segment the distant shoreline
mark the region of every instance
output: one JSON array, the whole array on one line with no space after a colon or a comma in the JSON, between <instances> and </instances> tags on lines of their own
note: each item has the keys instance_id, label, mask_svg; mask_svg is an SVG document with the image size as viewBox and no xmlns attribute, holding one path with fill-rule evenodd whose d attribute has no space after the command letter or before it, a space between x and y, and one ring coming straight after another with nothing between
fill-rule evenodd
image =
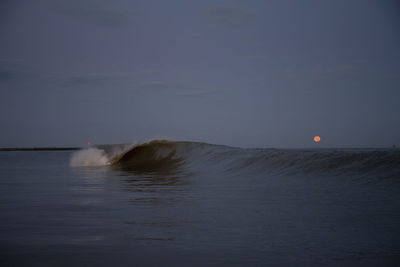
<instances>
[{"instance_id":1,"label":"distant shoreline","mask_svg":"<svg viewBox=\"0 0 400 267\"><path fill-rule=\"evenodd\" d=\"M64 151L73 150L77 150L82 149L79 147L34 147L30 148L0 148L0 151Z\"/></svg>"}]
</instances>

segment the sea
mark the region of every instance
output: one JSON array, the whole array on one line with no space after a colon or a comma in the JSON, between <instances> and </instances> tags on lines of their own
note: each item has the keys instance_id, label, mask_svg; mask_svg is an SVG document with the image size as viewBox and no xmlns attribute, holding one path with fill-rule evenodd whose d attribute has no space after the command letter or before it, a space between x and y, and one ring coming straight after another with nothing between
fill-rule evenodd
<instances>
[{"instance_id":1,"label":"sea","mask_svg":"<svg viewBox=\"0 0 400 267\"><path fill-rule=\"evenodd\" d=\"M79 150L41 151L0 151L0 266L400 266L400 151L392 149L292 149L240 148L202 143L155 140L147 143L93 146Z\"/></svg>"}]
</instances>

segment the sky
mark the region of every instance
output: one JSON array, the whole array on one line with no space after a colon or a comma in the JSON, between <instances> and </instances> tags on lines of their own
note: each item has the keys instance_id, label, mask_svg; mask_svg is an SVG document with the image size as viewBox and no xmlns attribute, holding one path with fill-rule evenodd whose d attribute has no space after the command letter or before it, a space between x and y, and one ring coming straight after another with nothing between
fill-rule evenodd
<instances>
[{"instance_id":1,"label":"sky","mask_svg":"<svg viewBox=\"0 0 400 267\"><path fill-rule=\"evenodd\" d=\"M88 143L105 144L136 142L157 138L203 142L245 147L301 148L306 147L389 147L400 144L400 6L396 1L345 0L325 1L248 0L244 1L126 0L103 1L99 0L0 0L0 147L65 146L84 146ZM322 136L318 145L312 140L315 135Z\"/></svg>"}]
</instances>

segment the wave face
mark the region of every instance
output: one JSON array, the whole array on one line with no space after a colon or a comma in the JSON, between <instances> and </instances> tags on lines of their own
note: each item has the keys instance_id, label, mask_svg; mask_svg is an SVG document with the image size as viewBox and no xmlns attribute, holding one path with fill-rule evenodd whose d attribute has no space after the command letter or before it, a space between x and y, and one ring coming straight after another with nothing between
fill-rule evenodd
<instances>
[{"instance_id":1,"label":"wave face","mask_svg":"<svg viewBox=\"0 0 400 267\"><path fill-rule=\"evenodd\" d=\"M171 173L175 172L183 166L184 162L184 158L180 155L177 152L179 146L178 143L174 142L159 140L137 145L119 155L118 155L111 159L110 164L116 169L138 173Z\"/></svg>"},{"instance_id":2,"label":"wave face","mask_svg":"<svg viewBox=\"0 0 400 267\"><path fill-rule=\"evenodd\" d=\"M298 149L246 149L192 142L180 142L161 140L156 140L146 143L131 145L106 145L89 148L74 153L70 162L71 166L94 166L109 165L112 169L142 174L149 173L158 173L163 174L185 171L197 172L211 170L221 172L227 172L231 174L242 173L290 175L296 174L341 175L364 176L379 178L400 178L400 151L380 149L376 150L370 149Z\"/></svg>"}]
</instances>

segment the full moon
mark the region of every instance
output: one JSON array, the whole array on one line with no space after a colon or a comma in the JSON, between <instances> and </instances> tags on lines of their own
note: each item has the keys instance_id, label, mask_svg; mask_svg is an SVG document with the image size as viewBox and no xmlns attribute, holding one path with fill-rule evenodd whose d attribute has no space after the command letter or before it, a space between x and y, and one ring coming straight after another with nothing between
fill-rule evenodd
<instances>
[{"instance_id":1,"label":"full moon","mask_svg":"<svg viewBox=\"0 0 400 267\"><path fill-rule=\"evenodd\" d=\"M315 136L314 139L314 141L318 143L321 139L320 136Z\"/></svg>"}]
</instances>

